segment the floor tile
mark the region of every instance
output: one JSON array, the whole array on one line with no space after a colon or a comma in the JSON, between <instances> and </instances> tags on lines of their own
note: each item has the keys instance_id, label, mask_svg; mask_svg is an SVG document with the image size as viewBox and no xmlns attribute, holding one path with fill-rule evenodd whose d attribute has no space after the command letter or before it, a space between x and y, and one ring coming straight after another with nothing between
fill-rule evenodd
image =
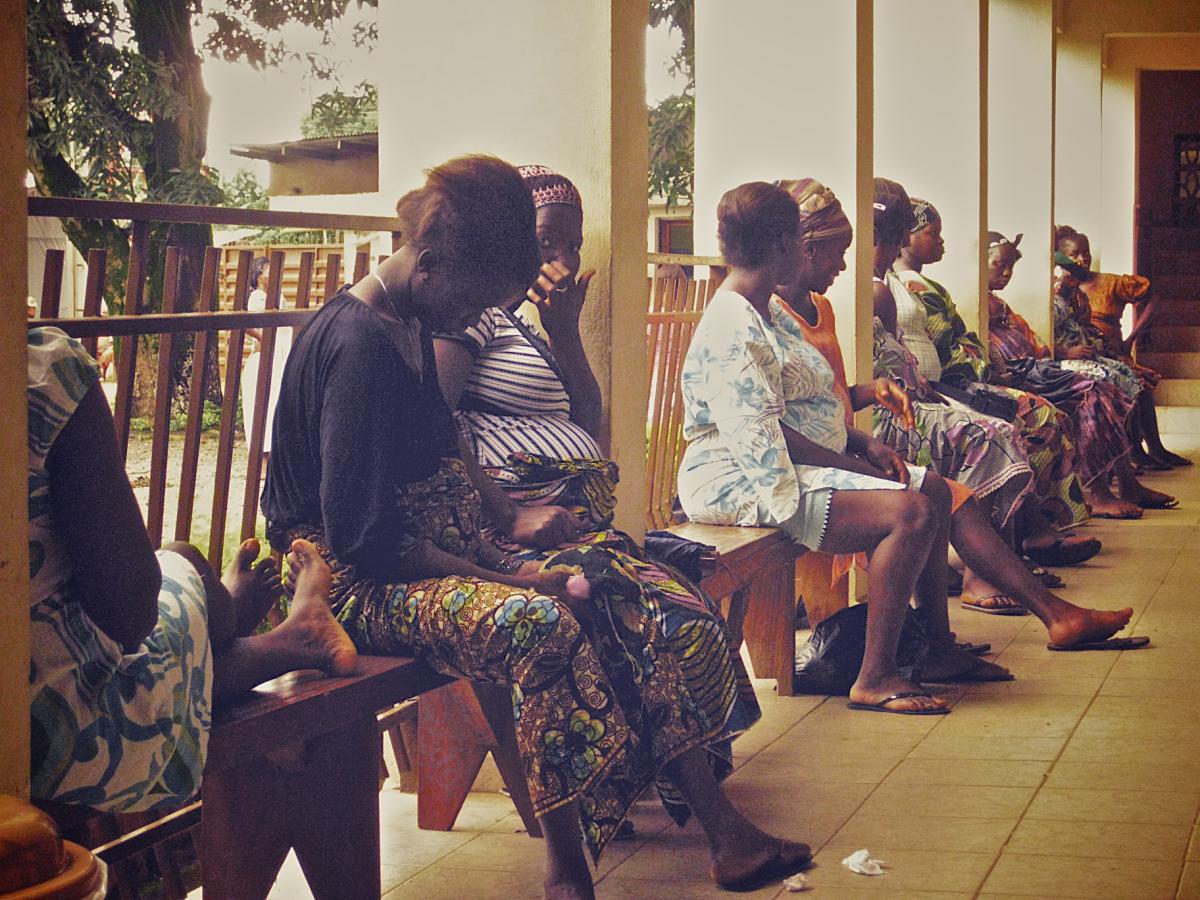
<instances>
[{"instance_id":1,"label":"floor tile","mask_svg":"<svg viewBox=\"0 0 1200 900\"><path fill-rule=\"evenodd\" d=\"M909 758L902 761L885 779L884 784L927 785L1011 786L1036 787L1041 785L1051 764L1044 761L1016 760L958 760Z\"/></svg>"},{"instance_id":2,"label":"floor tile","mask_svg":"<svg viewBox=\"0 0 1200 900\"><path fill-rule=\"evenodd\" d=\"M539 900L543 896L541 870L520 872L496 870L475 870L468 873L461 869L432 866L401 884L385 895L386 900L461 900L465 896L495 900Z\"/></svg>"},{"instance_id":3,"label":"floor tile","mask_svg":"<svg viewBox=\"0 0 1200 900\"><path fill-rule=\"evenodd\" d=\"M885 846L907 851L933 851L983 853L998 854L1017 823L1017 818L977 818L882 812L865 807L855 814L833 837L830 843L842 846L870 847Z\"/></svg>"},{"instance_id":4,"label":"floor tile","mask_svg":"<svg viewBox=\"0 0 1200 900\"><path fill-rule=\"evenodd\" d=\"M1123 859L1100 859L1076 857L1055 857L1004 852L1000 857L984 884L983 894L1009 894L1021 896L1100 898L1157 899L1166 900L1174 896L1178 873L1176 868L1155 861Z\"/></svg>"},{"instance_id":5,"label":"floor tile","mask_svg":"<svg viewBox=\"0 0 1200 900\"><path fill-rule=\"evenodd\" d=\"M1155 765L1144 762L1127 763L1097 762L1076 762L1060 759L1051 769L1045 782L1047 787L1058 788L1096 789L1099 785L1115 789L1144 791L1200 791L1200 759L1194 760L1191 765Z\"/></svg>"},{"instance_id":6,"label":"floor tile","mask_svg":"<svg viewBox=\"0 0 1200 900\"><path fill-rule=\"evenodd\" d=\"M929 785L917 789L911 785L883 783L864 802L860 811L863 815L897 815L1016 819L1022 814L1037 791L1036 787Z\"/></svg>"},{"instance_id":7,"label":"floor tile","mask_svg":"<svg viewBox=\"0 0 1200 900\"><path fill-rule=\"evenodd\" d=\"M1186 864L1178 889L1176 896L1179 900L1200 900L1200 863L1192 861Z\"/></svg>"},{"instance_id":8,"label":"floor tile","mask_svg":"<svg viewBox=\"0 0 1200 900\"><path fill-rule=\"evenodd\" d=\"M1023 737L994 740L969 736L961 737L957 735L941 738L936 731L914 748L909 755L911 758L972 760L1033 760L1050 761L1057 758L1065 743L1062 739Z\"/></svg>"},{"instance_id":9,"label":"floor tile","mask_svg":"<svg viewBox=\"0 0 1200 900\"><path fill-rule=\"evenodd\" d=\"M1156 860L1177 864L1187 846L1190 830L1187 826L1132 823L1125 822L1057 821L1026 818L1017 827L1006 848L1006 852L1054 856L1070 856Z\"/></svg>"},{"instance_id":10,"label":"floor tile","mask_svg":"<svg viewBox=\"0 0 1200 900\"><path fill-rule=\"evenodd\" d=\"M1200 805L1200 794L1193 792L1165 792L1070 789L1044 787L1038 792L1026 814L1025 818L1094 822L1117 822L1190 826L1195 822L1197 809Z\"/></svg>"}]
</instances>

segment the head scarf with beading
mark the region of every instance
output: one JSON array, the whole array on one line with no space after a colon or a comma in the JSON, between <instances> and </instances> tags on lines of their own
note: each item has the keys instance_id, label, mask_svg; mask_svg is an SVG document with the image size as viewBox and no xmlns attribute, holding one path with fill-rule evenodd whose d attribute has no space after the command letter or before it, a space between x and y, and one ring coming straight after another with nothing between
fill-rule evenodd
<instances>
[{"instance_id":1,"label":"head scarf with beading","mask_svg":"<svg viewBox=\"0 0 1200 900\"><path fill-rule=\"evenodd\" d=\"M526 165L518 167L518 172L533 195L535 209L552 204L562 204L572 206L582 211L582 199L578 190L570 180L543 165Z\"/></svg>"},{"instance_id":2,"label":"head scarf with beading","mask_svg":"<svg viewBox=\"0 0 1200 900\"><path fill-rule=\"evenodd\" d=\"M929 201L911 196L910 201L915 219L915 224L910 228L910 233L915 233L934 223L942 221L937 209Z\"/></svg>"}]
</instances>

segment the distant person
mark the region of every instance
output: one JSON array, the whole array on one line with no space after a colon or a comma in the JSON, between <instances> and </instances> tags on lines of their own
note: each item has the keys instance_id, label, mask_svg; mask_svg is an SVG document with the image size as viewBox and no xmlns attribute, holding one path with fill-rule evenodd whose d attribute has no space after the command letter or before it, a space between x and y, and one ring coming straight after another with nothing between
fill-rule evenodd
<instances>
[{"instance_id":1,"label":"distant person","mask_svg":"<svg viewBox=\"0 0 1200 900\"><path fill-rule=\"evenodd\" d=\"M275 339L263 442L263 452L271 452L273 424L284 368L292 345L293 329L288 326L275 329ZM259 328L248 328L245 333L252 343L252 350L243 367L241 378L241 391L243 415L243 428L248 444L254 421L258 375L261 358L261 346L264 332ZM251 291L247 299L246 311L258 312L265 311L267 307L266 289L270 275L270 265L267 257L258 257L252 262L250 282Z\"/></svg>"}]
</instances>

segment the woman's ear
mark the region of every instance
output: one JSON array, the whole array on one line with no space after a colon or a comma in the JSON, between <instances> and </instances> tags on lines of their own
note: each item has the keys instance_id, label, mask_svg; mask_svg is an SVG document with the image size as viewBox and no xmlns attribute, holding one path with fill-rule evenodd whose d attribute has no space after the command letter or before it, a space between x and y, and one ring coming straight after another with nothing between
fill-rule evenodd
<instances>
[{"instance_id":1,"label":"woman's ear","mask_svg":"<svg viewBox=\"0 0 1200 900\"><path fill-rule=\"evenodd\" d=\"M432 248L426 248L421 251L417 259L416 264L417 273L427 277L437 265L439 261L438 255Z\"/></svg>"}]
</instances>

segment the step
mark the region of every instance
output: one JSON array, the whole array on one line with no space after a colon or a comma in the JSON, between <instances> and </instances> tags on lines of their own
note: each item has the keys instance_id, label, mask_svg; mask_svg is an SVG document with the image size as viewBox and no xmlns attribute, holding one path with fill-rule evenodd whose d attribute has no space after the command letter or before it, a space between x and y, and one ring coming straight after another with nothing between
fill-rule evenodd
<instances>
[{"instance_id":1,"label":"step","mask_svg":"<svg viewBox=\"0 0 1200 900\"><path fill-rule=\"evenodd\" d=\"M1197 290L1197 276L1184 274L1174 274L1170 275L1156 275L1151 279L1154 295L1162 299L1187 301L1195 297Z\"/></svg>"},{"instance_id":2,"label":"step","mask_svg":"<svg viewBox=\"0 0 1200 900\"><path fill-rule=\"evenodd\" d=\"M1137 361L1141 364L1155 370L1166 378L1200 379L1200 351L1178 351L1176 352L1143 352L1138 354Z\"/></svg>"},{"instance_id":3,"label":"step","mask_svg":"<svg viewBox=\"0 0 1200 900\"><path fill-rule=\"evenodd\" d=\"M1200 407L1200 378L1164 378L1155 389L1154 394L1156 405L1165 406L1185 406Z\"/></svg>"},{"instance_id":4,"label":"step","mask_svg":"<svg viewBox=\"0 0 1200 900\"><path fill-rule=\"evenodd\" d=\"M1193 299L1178 299L1160 300L1157 306L1152 329L1159 326L1188 325L1200 325L1200 298Z\"/></svg>"},{"instance_id":5,"label":"step","mask_svg":"<svg viewBox=\"0 0 1200 900\"><path fill-rule=\"evenodd\" d=\"M1146 244L1152 245L1157 249L1184 250L1200 250L1200 228L1158 225L1143 226L1142 237Z\"/></svg>"},{"instance_id":6,"label":"step","mask_svg":"<svg viewBox=\"0 0 1200 900\"><path fill-rule=\"evenodd\" d=\"M1169 274L1185 274L1200 271L1200 251L1192 249L1185 250L1181 249L1165 250L1155 250L1152 259L1152 271L1156 273Z\"/></svg>"},{"instance_id":7,"label":"step","mask_svg":"<svg viewBox=\"0 0 1200 900\"><path fill-rule=\"evenodd\" d=\"M1148 350L1151 346L1156 353L1185 351L1200 351L1200 326L1194 325L1163 325L1156 323L1152 328L1152 333L1148 341Z\"/></svg>"},{"instance_id":8,"label":"step","mask_svg":"<svg viewBox=\"0 0 1200 900\"><path fill-rule=\"evenodd\" d=\"M1190 406L1169 406L1157 405L1157 414L1160 430L1163 434L1200 434L1200 407Z\"/></svg>"}]
</instances>

